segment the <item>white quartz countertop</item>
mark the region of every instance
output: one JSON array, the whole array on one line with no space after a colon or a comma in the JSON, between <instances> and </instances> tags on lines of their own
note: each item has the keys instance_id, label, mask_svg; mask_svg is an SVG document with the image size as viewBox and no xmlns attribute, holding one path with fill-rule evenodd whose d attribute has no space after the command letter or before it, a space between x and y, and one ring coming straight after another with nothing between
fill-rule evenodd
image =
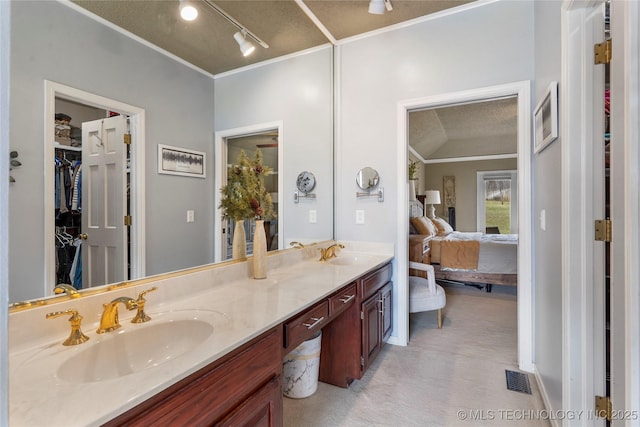
<instances>
[{"instance_id":1,"label":"white quartz countertop","mask_svg":"<svg viewBox=\"0 0 640 427\"><path fill-rule=\"evenodd\" d=\"M299 260L279 259L275 268L270 268L266 279L256 280L247 276L248 262L237 264L229 270L214 268L207 271L146 284L139 288L122 291L127 296L134 297L141 289L157 286L159 290L147 295L146 311L153 320L143 324L129 323L135 312L128 312L120 304L120 330L104 334L96 334L99 314L90 316L84 313L83 332L91 339L83 344L66 347L61 342L70 334L67 318L45 320L44 313L78 306L83 298L28 311L28 315L19 312L10 314L10 423L12 427L100 425L142 402L183 378L214 361L322 299L366 273L390 261L394 256L388 250L343 251L337 256L342 259L357 258L357 263L345 265L317 261L315 257ZM144 369L110 378L87 381L71 381L63 375L60 367L67 361L64 372L87 369L87 366L70 366L75 357L87 361L78 353L92 351L104 341L116 338L116 334L144 334L143 330L148 328L149 334L157 333L157 324L172 319L200 319L213 322L213 333L176 358L156 361ZM20 321L39 322L53 331L30 340L20 328ZM112 298L112 294L87 297L106 302ZM12 331L17 344L12 345ZM139 350L127 348L129 352Z\"/></svg>"}]
</instances>

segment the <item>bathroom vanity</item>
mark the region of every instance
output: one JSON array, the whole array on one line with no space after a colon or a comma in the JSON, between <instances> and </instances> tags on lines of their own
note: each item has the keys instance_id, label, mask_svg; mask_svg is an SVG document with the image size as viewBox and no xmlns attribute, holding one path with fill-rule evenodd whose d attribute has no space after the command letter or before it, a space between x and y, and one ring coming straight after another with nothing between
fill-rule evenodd
<instances>
[{"instance_id":1,"label":"bathroom vanity","mask_svg":"<svg viewBox=\"0 0 640 427\"><path fill-rule=\"evenodd\" d=\"M11 425L210 425L282 425L282 360L285 355L319 330L323 330L320 380L343 387L362 376L391 331L391 262L394 250L388 245L366 246L359 252L345 251L332 260L321 262L317 260L317 248L285 251L268 257L268 278L263 280L251 279L250 262L243 261L197 269L176 275L165 275L104 294L89 295L10 314L11 362L10 393ZM122 327L114 332L95 334L95 327L105 299L133 297L153 286L158 289L147 296L146 309L152 320L140 325L129 323L133 315L121 305L120 319ZM45 320L45 313L74 308L86 318L82 327L89 340L79 345L62 346L70 327L62 320ZM84 410L71 413L60 411L55 397L63 395ZM99 357L105 351L111 356L103 360Z\"/></svg>"}]
</instances>

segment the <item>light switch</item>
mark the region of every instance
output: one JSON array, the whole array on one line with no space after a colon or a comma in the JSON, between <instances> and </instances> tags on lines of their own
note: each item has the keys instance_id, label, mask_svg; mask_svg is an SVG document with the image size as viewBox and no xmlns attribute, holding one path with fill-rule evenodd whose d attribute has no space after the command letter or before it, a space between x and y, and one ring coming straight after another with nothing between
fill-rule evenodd
<instances>
[{"instance_id":1,"label":"light switch","mask_svg":"<svg viewBox=\"0 0 640 427\"><path fill-rule=\"evenodd\" d=\"M315 210L309 210L309 223L316 223L317 221L317 211Z\"/></svg>"},{"instance_id":2,"label":"light switch","mask_svg":"<svg viewBox=\"0 0 640 427\"><path fill-rule=\"evenodd\" d=\"M540 212L540 216L539 220L540 222L540 227L542 231L546 231L546 210L544 209L543 208Z\"/></svg>"},{"instance_id":3,"label":"light switch","mask_svg":"<svg viewBox=\"0 0 640 427\"><path fill-rule=\"evenodd\" d=\"M356 218L355 220L356 224L364 224L365 222L365 211L363 210L356 210Z\"/></svg>"},{"instance_id":4,"label":"light switch","mask_svg":"<svg viewBox=\"0 0 640 427\"><path fill-rule=\"evenodd\" d=\"M195 220L195 214L194 210L187 210L187 223L193 223Z\"/></svg>"}]
</instances>

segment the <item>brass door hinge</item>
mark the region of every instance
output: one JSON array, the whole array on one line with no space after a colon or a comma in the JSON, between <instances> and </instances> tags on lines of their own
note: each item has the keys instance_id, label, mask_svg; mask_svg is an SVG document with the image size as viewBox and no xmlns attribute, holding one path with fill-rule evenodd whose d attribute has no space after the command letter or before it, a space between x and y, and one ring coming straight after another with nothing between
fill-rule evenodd
<instances>
[{"instance_id":1,"label":"brass door hinge","mask_svg":"<svg viewBox=\"0 0 640 427\"><path fill-rule=\"evenodd\" d=\"M605 41L594 45L594 64L608 64L611 62L612 54L612 43L611 38Z\"/></svg>"},{"instance_id":2,"label":"brass door hinge","mask_svg":"<svg viewBox=\"0 0 640 427\"><path fill-rule=\"evenodd\" d=\"M612 242L612 221L608 219L603 220L595 220L594 228L595 234L595 240L597 241Z\"/></svg>"},{"instance_id":3,"label":"brass door hinge","mask_svg":"<svg viewBox=\"0 0 640 427\"><path fill-rule=\"evenodd\" d=\"M612 403L610 397L606 396L595 396L595 401L596 417L603 418L609 421L613 420L612 419Z\"/></svg>"},{"instance_id":4,"label":"brass door hinge","mask_svg":"<svg viewBox=\"0 0 640 427\"><path fill-rule=\"evenodd\" d=\"M125 215L124 218L124 225L127 226L131 226L132 224L132 216L130 215Z\"/></svg>"},{"instance_id":5,"label":"brass door hinge","mask_svg":"<svg viewBox=\"0 0 640 427\"><path fill-rule=\"evenodd\" d=\"M124 134L124 144L126 145L130 145L131 143L131 134Z\"/></svg>"}]
</instances>

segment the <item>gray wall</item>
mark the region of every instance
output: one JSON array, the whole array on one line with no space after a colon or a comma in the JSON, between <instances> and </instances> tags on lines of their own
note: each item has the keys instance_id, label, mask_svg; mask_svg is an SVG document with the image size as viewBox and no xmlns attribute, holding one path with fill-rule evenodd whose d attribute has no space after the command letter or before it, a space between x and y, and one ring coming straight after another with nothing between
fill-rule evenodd
<instances>
[{"instance_id":1,"label":"gray wall","mask_svg":"<svg viewBox=\"0 0 640 427\"><path fill-rule=\"evenodd\" d=\"M456 184L456 229L460 231L477 231L477 171L507 170L517 170L517 159L502 159L496 160L442 163L426 165L426 188L438 190L443 194L443 176L454 176ZM447 218L444 212L444 204L435 205L437 216ZM508 230L502 232L508 234Z\"/></svg>"},{"instance_id":2,"label":"gray wall","mask_svg":"<svg viewBox=\"0 0 640 427\"><path fill-rule=\"evenodd\" d=\"M155 274L212 261L212 178L198 179L157 174L157 144L176 145L206 152L211 160L214 110L212 79L120 34L57 2L49 1L11 2L11 113L10 148L19 151L22 166L14 171L17 182L11 186L9 195L10 213L10 302L42 296L41 286L44 276L44 245L54 242L45 242L43 217L44 191L43 169L53 165L53 160L44 159L44 80L49 80L146 109L146 195L146 222L147 274ZM196 223L186 224L186 209L195 209ZM211 178L211 161L206 175Z\"/></svg>"},{"instance_id":3,"label":"gray wall","mask_svg":"<svg viewBox=\"0 0 640 427\"><path fill-rule=\"evenodd\" d=\"M439 94L533 79L533 2L517 2L507 1L487 4L452 15L442 17L409 27L344 44L340 48L340 65L339 136L336 148L336 237L343 240L363 240L395 243L397 239L397 203L404 203L404 194L396 194L399 180L406 180L406 164L398 171L397 158L397 105L399 101ZM363 166L371 166L380 172L380 185L385 188L385 202L379 204L374 198L356 199L355 174ZM355 209L365 210L365 225L355 225Z\"/></svg>"},{"instance_id":4,"label":"gray wall","mask_svg":"<svg viewBox=\"0 0 640 427\"><path fill-rule=\"evenodd\" d=\"M533 157L533 198L534 272L534 294L535 364L549 400L549 410L562 410L562 327L562 301L561 204L561 137L560 137L543 151ZM536 1L535 6L535 78L534 103L542 97L550 82L554 80L559 81L561 76L560 35L561 1ZM539 216L542 209L546 210L546 232L540 229Z\"/></svg>"},{"instance_id":5,"label":"gray wall","mask_svg":"<svg viewBox=\"0 0 640 427\"><path fill-rule=\"evenodd\" d=\"M276 121L283 121L283 133L280 146L284 153L283 166L279 173L283 175L283 214L285 242L293 240L324 240L333 238L333 133L332 48L328 46L300 56L237 73L216 77L215 86L216 131L224 130ZM316 186L313 191L317 199L301 199L297 204L293 202L293 195L296 190L296 178L301 171L310 171L316 176ZM308 223L310 209L317 210L317 223Z\"/></svg>"}]
</instances>

